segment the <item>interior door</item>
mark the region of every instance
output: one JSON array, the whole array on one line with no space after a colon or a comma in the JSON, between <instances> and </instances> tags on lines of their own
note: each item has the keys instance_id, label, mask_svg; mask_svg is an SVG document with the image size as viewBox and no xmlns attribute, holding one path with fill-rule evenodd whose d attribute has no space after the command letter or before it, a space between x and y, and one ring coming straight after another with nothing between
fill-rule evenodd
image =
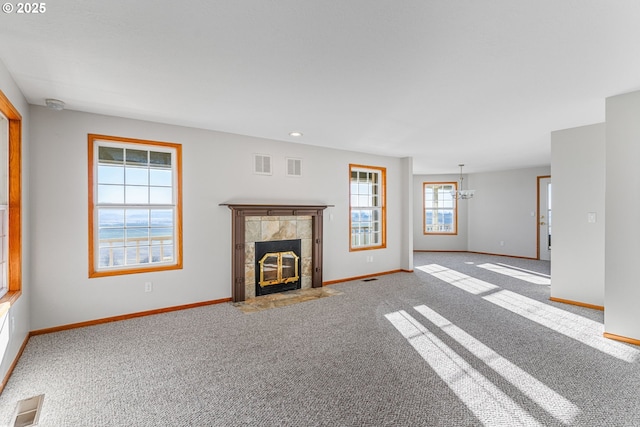
<instances>
[{"instance_id":1,"label":"interior door","mask_svg":"<svg viewBox=\"0 0 640 427\"><path fill-rule=\"evenodd\" d=\"M551 255L552 217L552 205L551 201L552 197L552 186L551 177L538 177L538 192L539 196L538 201L538 252L540 260L550 260Z\"/></svg>"}]
</instances>

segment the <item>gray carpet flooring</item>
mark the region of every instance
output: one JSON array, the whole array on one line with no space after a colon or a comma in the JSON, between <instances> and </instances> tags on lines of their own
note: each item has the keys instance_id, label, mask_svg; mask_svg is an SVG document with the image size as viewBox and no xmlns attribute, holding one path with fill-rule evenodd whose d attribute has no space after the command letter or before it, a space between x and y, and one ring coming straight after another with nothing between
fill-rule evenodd
<instances>
[{"instance_id":1,"label":"gray carpet flooring","mask_svg":"<svg viewBox=\"0 0 640 427\"><path fill-rule=\"evenodd\" d=\"M640 426L640 348L601 338L603 312L550 302L548 285L530 282L487 267L507 265L548 275L550 263L464 253L415 253L415 272L380 276L374 281L354 281L331 286L343 294L254 313L244 313L230 303L209 306L32 337L0 398L0 425L9 425L17 400L44 393L40 426L510 426L523 425L562 426Z\"/></svg>"}]
</instances>

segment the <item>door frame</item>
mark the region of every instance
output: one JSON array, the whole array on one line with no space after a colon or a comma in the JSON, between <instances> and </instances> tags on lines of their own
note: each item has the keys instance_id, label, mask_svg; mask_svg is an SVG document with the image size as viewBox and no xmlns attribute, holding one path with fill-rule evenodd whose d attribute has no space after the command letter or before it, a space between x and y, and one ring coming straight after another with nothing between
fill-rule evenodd
<instances>
[{"instance_id":1,"label":"door frame","mask_svg":"<svg viewBox=\"0 0 640 427\"><path fill-rule=\"evenodd\" d=\"M551 175L544 175L542 176L537 176L537 194L536 215L536 219L535 223L536 229L536 259L540 261L540 228L539 230L540 222L540 190L541 180L544 179L551 178Z\"/></svg>"}]
</instances>

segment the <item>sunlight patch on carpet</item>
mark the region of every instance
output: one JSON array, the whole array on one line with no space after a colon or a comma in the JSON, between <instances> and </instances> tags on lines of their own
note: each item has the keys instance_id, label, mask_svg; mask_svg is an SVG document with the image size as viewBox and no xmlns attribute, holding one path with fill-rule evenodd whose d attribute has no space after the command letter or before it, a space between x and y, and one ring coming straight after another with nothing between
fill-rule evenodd
<instances>
[{"instance_id":1,"label":"sunlight patch on carpet","mask_svg":"<svg viewBox=\"0 0 640 427\"><path fill-rule=\"evenodd\" d=\"M579 341L589 346L626 362L635 362L638 358L640 351L628 345L607 339L603 337L604 326L600 323L535 300L507 290L502 290L482 298L510 311L564 335Z\"/></svg>"},{"instance_id":2,"label":"sunlight patch on carpet","mask_svg":"<svg viewBox=\"0 0 640 427\"><path fill-rule=\"evenodd\" d=\"M436 373L479 420L483 425L492 426L542 426L539 422L501 390L475 369L459 355L433 334L426 329L422 324L403 310L384 315L407 340Z\"/></svg>"},{"instance_id":3,"label":"sunlight patch on carpet","mask_svg":"<svg viewBox=\"0 0 640 427\"><path fill-rule=\"evenodd\" d=\"M566 425L570 425L580 412L577 406L496 352L424 304L413 308L419 313L468 350L519 390L549 414Z\"/></svg>"},{"instance_id":4,"label":"sunlight patch on carpet","mask_svg":"<svg viewBox=\"0 0 640 427\"><path fill-rule=\"evenodd\" d=\"M499 286L484 282L450 269L434 264L417 267L416 268L426 272L441 280L475 295L490 290L497 290L481 298L564 335L579 341L589 346L626 362L634 362L640 357L640 351L628 345L607 339L603 337L604 326L600 323L552 306L507 290L502 290ZM474 284L469 286L465 285L467 283Z\"/></svg>"},{"instance_id":5,"label":"sunlight patch on carpet","mask_svg":"<svg viewBox=\"0 0 640 427\"><path fill-rule=\"evenodd\" d=\"M490 263L485 263L476 266L485 269L500 274L512 277L521 280L526 281L530 283L542 285L551 285L551 279L547 277L541 277L540 275L532 274L522 269L516 269L507 267L502 265L498 265Z\"/></svg>"},{"instance_id":6,"label":"sunlight patch on carpet","mask_svg":"<svg viewBox=\"0 0 640 427\"><path fill-rule=\"evenodd\" d=\"M465 291L476 295L499 288L498 286L472 277L448 268L435 264L414 267L417 269L425 272Z\"/></svg>"}]
</instances>

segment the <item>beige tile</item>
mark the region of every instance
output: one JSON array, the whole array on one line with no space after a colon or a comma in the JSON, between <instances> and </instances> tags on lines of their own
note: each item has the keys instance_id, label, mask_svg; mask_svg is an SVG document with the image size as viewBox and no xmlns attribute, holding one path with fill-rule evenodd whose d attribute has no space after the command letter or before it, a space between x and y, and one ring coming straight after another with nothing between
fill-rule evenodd
<instances>
[{"instance_id":1,"label":"beige tile","mask_svg":"<svg viewBox=\"0 0 640 427\"><path fill-rule=\"evenodd\" d=\"M280 231L280 221L262 221L261 226L261 241L278 240L282 240L277 237Z\"/></svg>"},{"instance_id":2,"label":"beige tile","mask_svg":"<svg viewBox=\"0 0 640 427\"><path fill-rule=\"evenodd\" d=\"M245 225L245 242L252 242L261 241L262 236L261 221L257 220L246 220Z\"/></svg>"},{"instance_id":3,"label":"beige tile","mask_svg":"<svg viewBox=\"0 0 640 427\"><path fill-rule=\"evenodd\" d=\"M310 257L303 257L301 262L302 266L302 275L304 276L311 277L312 275L312 258Z\"/></svg>"},{"instance_id":4,"label":"beige tile","mask_svg":"<svg viewBox=\"0 0 640 427\"><path fill-rule=\"evenodd\" d=\"M303 258L311 258L312 256L312 239L308 238L310 239L302 239L301 242L301 254Z\"/></svg>"},{"instance_id":5,"label":"beige tile","mask_svg":"<svg viewBox=\"0 0 640 427\"><path fill-rule=\"evenodd\" d=\"M309 276L303 276L301 282L301 288L304 289L311 289L312 287L312 278Z\"/></svg>"},{"instance_id":6,"label":"beige tile","mask_svg":"<svg viewBox=\"0 0 640 427\"><path fill-rule=\"evenodd\" d=\"M252 242L245 244L245 264L249 264L253 265L255 262L255 244Z\"/></svg>"},{"instance_id":7,"label":"beige tile","mask_svg":"<svg viewBox=\"0 0 640 427\"><path fill-rule=\"evenodd\" d=\"M297 237L301 239L312 239L312 219L298 219L297 224Z\"/></svg>"},{"instance_id":8,"label":"beige tile","mask_svg":"<svg viewBox=\"0 0 640 427\"><path fill-rule=\"evenodd\" d=\"M297 228L295 220L282 220L279 222L280 226L278 236L280 240L288 240L297 238Z\"/></svg>"}]
</instances>

